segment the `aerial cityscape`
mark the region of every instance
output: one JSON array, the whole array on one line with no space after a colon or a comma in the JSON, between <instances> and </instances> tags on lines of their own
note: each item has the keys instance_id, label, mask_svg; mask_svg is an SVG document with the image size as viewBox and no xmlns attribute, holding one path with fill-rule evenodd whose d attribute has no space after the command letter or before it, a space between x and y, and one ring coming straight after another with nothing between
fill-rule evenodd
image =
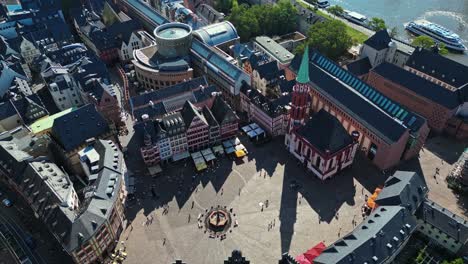
<instances>
[{"instance_id":1,"label":"aerial cityscape","mask_svg":"<svg viewBox=\"0 0 468 264\"><path fill-rule=\"evenodd\" d=\"M0 264L251 264L468 264L468 0L397 1L311 0L0 0Z\"/></svg>"}]
</instances>

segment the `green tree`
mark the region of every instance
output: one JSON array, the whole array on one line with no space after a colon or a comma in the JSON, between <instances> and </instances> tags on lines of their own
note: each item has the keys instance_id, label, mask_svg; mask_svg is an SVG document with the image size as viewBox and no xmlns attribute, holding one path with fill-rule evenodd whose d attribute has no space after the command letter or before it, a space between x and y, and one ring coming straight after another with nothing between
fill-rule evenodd
<instances>
[{"instance_id":1,"label":"green tree","mask_svg":"<svg viewBox=\"0 0 468 264\"><path fill-rule=\"evenodd\" d=\"M227 19L234 24L242 41L247 41L251 38L260 35L269 35L269 36L286 34L295 30L297 22L297 9L287 0L280 0L274 5L269 4L263 5L254 5L250 7L246 5L238 5L234 2L230 15Z\"/></svg>"},{"instance_id":2,"label":"green tree","mask_svg":"<svg viewBox=\"0 0 468 264\"><path fill-rule=\"evenodd\" d=\"M326 56L332 59L336 59L347 51L353 44L351 36L347 33L346 29L346 25L342 22L338 20L328 20L322 23L317 23L310 27L308 34L308 45L312 48L318 49L322 53ZM300 51L300 48L297 50Z\"/></svg>"},{"instance_id":3,"label":"green tree","mask_svg":"<svg viewBox=\"0 0 468 264\"><path fill-rule=\"evenodd\" d=\"M464 262L462 258L458 258L456 259L455 259L451 261L444 260L442 263L443 264L463 264Z\"/></svg>"},{"instance_id":4,"label":"green tree","mask_svg":"<svg viewBox=\"0 0 468 264\"><path fill-rule=\"evenodd\" d=\"M449 52L446 47L445 44L441 43L439 45L439 54L444 55L450 54L449 53Z\"/></svg>"},{"instance_id":5,"label":"green tree","mask_svg":"<svg viewBox=\"0 0 468 264\"><path fill-rule=\"evenodd\" d=\"M413 39L412 44L414 46L423 47L421 48L429 49L435 45L435 43L433 39L427 36L423 35L421 36L419 36Z\"/></svg>"},{"instance_id":6,"label":"green tree","mask_svg":"<svg viewBox=\"0 0 468 264\"><path fill-rule=\"evenodd\" d=\"M225 13L229 13L233 5L233 0L216 0L215 3L215 8L221 12Z\"/></svg>"},{"instance_id":7,"label":"green tree","mask_svg":"<svg viewBox=\"0 0 468 264\"><path fill-rule=\"evenodd\" d=\"M384 20L380 18L374 17L369 21L369 27L374 31L379 31L383 29L386 29L387 27Z\"/></svg>"},{"instance_id":8,"label":"green tree","mask_svg":"<svg viewBox=\"0 0 468 264\"><path fill-rule=\"evenodd\" d=\"M341 6L337 5L335 5L330 7L326 10L330 13L336 16L340 16L343 15L344 11L344 10Z\"/></svg>"}]
</instances>

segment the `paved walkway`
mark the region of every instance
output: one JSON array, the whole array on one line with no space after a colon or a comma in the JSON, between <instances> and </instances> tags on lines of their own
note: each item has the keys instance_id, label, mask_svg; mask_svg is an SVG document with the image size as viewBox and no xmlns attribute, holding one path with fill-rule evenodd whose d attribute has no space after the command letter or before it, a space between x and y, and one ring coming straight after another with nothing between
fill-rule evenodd
<instances>
[{"instance_id":1,"label":"paved walkway","mask_svg":"<svg viewBox=\"0 0 468 264\"><path fill-rule=\"evenodd\" d=\"M377 182L383 182L383 177L365 161L331 180L324 182L318 180L296 163L283 147L282 141L278 139L262 147L255 147L245 143L250 153L241 163L224 158L219 161L217 168L199 175L192 182L193 166L180 164L165 171L163 176L155 180L149 178L141 178L137 186L137 192L142 194L137 202L126 212L132 225L122 236L123 240L128 239L127 246L128 258L126 263L153 263L156 258L161 263L170 263L179 257L192 264L221 263L236 249L240 249L252 263L276 263L283 252L289 251L293 255L301 254L321 240L328 244L353 229L353 226L361 221L360 207L364 204L364 195L375 189ZM225 240L213 239L196 225L198 214L204 214L206 209L218 205L233 208L234 218L240 225L230 230ZM298 190L291 189L290 184L293 180L298 182L302 187ZM160 197L156 201L151 194L151 184L155 184L155 191ZM169 207L168 215L164 215L162 207L166 203ZM270 205L262 211L260 203L265 204L267 199ZM152 224L144 224L153 217Z\"/></svg>"},{"instance_id":2,"label":"paved walkway","mask_svg":"<svg viewBox=\"0 0 468 264\"><path fill-rule=\"evenodd\" d=\"M324 9L319 9L320 11L336 19L341 21L350 27L359 31L367 35L367 36L371 36L376 33L375 32L369 29L356 24L349 21L343 18L339 17L336 16L326 11L328 10ZM301 12L304 10L306 10L306 14L307 14L313 11L303 9L299 4L297 7L299 12ZM314 8L314 6L310 4L305 1L301 0L297 0L293 1L293 5L295 1L304 3L312 8Z\"/></svg>"}]
</instances>

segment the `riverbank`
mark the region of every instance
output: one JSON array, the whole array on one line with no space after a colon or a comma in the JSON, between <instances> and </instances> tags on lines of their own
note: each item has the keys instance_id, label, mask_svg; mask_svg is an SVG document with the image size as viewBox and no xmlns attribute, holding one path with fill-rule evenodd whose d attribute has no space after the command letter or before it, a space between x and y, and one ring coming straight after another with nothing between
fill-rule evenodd
<instances>
[{"instance_id":1,"label":"riverbank","mask_svg":"<svg viewBox=\"0 0 468 264\"><path fill-rule=\"evenodd\" d=\"M346 20L335 16L331 14L324 10L318 10L313 12L320 16L330 20L339 20L345 24L347 33L349 34L355 44L360 44L362 43L375 33L375 32L372 31L363 27L353 24ZM314 6L302 0L297 0L296 2L301 6L306 9L313 10Z\"/></svg>"},{"instance_id":2,"label":"riverbank","mask_svg":"<svg viewBox=\"0 0 468 264\"><path fill-rule=\"evenodd\" d=\"M468 0L428 0L423 3L419 0L391 1L335 0L328 0L331 5L339 5L345 9L357 12L370 18L375 17L383 18L388 28L397 28L397 34L396 38L404 41L410 43L414 36L408 33L404 28L404 24L419 19L425 19L443 26L449 29L459 35L464 40L464 44L468 46ZM450 53L447 57L458 62L468 65L468 51L464 54Z\"/></svg>"}]
</instances>

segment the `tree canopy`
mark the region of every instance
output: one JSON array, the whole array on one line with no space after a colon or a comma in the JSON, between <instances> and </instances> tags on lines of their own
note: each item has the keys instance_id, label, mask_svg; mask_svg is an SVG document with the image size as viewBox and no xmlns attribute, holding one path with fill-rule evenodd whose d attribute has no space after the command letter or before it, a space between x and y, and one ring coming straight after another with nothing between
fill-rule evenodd
<instances>
[{"instance_id":1,"label":"tree canopy","mask_svg":"<svg viewBox=\"0 0 468 264\"><path fill-rule=\"evenodd\" d=\"M464 262L462 258L458 258L456 259L455 259L451 261L444 260L442 263L443 264L463 264Z\"/></svg>"},{"instance_id":2,"label":"tree canopy","mask_svg":"<svg viewBox=\"0 0 468 264\"><path fill-rule=\"evenodd\" d=\"M344 11L344 10L341 6L337 5L335 5L330 7L326 10L330 13L336 16L340 16L343 15Z\"/></svg>"},{"instance_id":3,"label":"tree canopy","mask_svg":"<svg viewBox=\"0 0 468 264\"><path fill-rule=\"evenodd\" d=\"M338 20L328 20L322 23L317 23L310 27L308 34L308 39L307 43L309 47L314 48L326 56L332 59L336 59L348 50L353 44L351 36L347 33L346 26L344 23ZM299 46L296 52L302 52L305 46Z\"/></svg>"},{"instance_id":4,"label":"tree canopy","mask_svg":"<svg viewBox=\"0 0 468 264\"><path fill-rule=\"evenodd\" d=\"M387 27L384 20L380 18L376 17L373 17L369 22L369 27L374 31L379 31L383 29L386 29Z\"/></svg>"},{"instance_id":5,"label":"tree canopy","mask_svg":"<svg viewBox=\"0 0 468 264\"><path fill-rule=\"evenodd\" d=\"M274 5L267 4L265 5L258 5L248 6L244 4L238 5L233 5L230 16L227 18L236 28L239 35L242 41L248 41L250 38L261 35L266 35L270 36L286 34L295 30L297 22L297 9L287 0L280 0Z\"/></svg>"},{"instance_id":6,"label":"tree canopy","mask_svg":"<svg viewBox=\"0 0 468 264\"><path fill-rule=\"evenodd\" d=\"M229 13L233 5L233 0L216 0L215 2L215 6L216 10L217 10L226 14Z\"/></svg>"},{"instance_id":7,"label":"tree canopy","mask_svg":"<svg viewBox=\"0 0 468 264\"><path fill-rule=\"evenodd\" d=\"M419 36L413 39L412 44L414 46L422 47L422 48L426 49L430 49L436 45L435 41L431 38L427 36L423 35L421 36ZM448 54L448 51L443 43L439 43L439 54L445 55Z\"/></svg>"}]
</instances>

